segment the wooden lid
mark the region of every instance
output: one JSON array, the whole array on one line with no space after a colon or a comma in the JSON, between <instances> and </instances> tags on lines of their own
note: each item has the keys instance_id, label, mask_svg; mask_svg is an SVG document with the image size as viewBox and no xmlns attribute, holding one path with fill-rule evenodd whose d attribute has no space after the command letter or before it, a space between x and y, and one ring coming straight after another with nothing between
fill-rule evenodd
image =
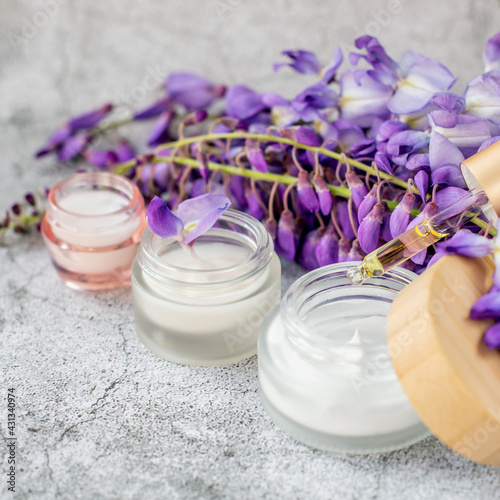
<instances>
[{"instance_id":1,"label":"wooden lid","mask_svg":"<svg viewBox=\"0 0 500 500\"><path fill-rule=\"evenodd\" d=\"M500 351L488 349L481 338L492 321L474 321L469 319L469 312L474 302L491 288L494 265L492 258L471 259L454 255L444 257L398 294L391 308L387 325L389 350L394 367L406 394L425 425L444 443L455 451L470 459L483 464L500 466Z\"/></svg>"}]
</instances>

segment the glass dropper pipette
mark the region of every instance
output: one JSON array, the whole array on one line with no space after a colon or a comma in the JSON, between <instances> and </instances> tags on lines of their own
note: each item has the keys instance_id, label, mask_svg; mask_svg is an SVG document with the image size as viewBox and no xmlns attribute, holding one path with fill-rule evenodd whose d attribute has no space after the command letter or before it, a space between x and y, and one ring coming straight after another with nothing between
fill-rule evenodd
<instances>
[{"instance_id":1,"label":"glass dropper pipette","mask_svg":"<svg viewBox=\"0 0 500 500\"><path fill-rule=\"evenodd\" d=\"M347 277L352 284L359 284L372 277L379 277L389 270L399 265L435 243L441 239L455 232L473 218L481 214L481 207L489 201L482 190L473 189L448 207L416 225L366 256L358 266L354 266L347 271Z\"/></svg>"}]
</instances>

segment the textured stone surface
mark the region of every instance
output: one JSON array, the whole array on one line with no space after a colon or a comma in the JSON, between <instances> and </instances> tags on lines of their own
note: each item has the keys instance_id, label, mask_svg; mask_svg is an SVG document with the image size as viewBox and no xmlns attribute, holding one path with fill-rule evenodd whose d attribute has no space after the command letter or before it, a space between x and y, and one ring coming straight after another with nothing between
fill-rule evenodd
<instances>
[{"instance_id":1,"label":"textured stone surface","mask_svg":"<svg viewBox=\"0 0 500 500\"><path fill-rule=\"evenodd\" d=\"M303 447L273 425L258 402L256 358L229 367L215 368L182 367L157 359L138 342L134 330L130 290L95 295L74 293L59 283L38 236L34 235L0 248L0 422L5 429L5 389L10 386L17 387L20 474L17 495L7 494L5 479L6 448L1 446L0 498L234 499L485 499L498 498L500 479L496 470L473 464L450 451L433 438L395 453L362 457L330 455ZM164 72L182 68L195 70L224 82L245 82L262 90L278 90L292 96L306 81L285 71L273 75L269 69L282 49L300 47L316 50L325 61L338 43L350 44L358 29L376 29L375 23L386 23L379 36L396 57L409 48L437 57L460 77L459 88L481 71L481 51L485 40L498 29L500 18L497 1L401 1L401 13L384 19L390 0L322 2L226 0L214 1L133 1L79 2L59 0L59 8L44 26L32 29L29 40L18 40L29 23L41 24L43 8L49 0L18 2L2 0L0 23L0 203L4 207L40 184L51 185L69 171L51 160L35 163L31 154L68 114L79 112L117 95L123 103L134 104L154 98L154 91L140 98L142 81L151 66ZM298 271L287 266L285 288Z\"/></svg>"}]
</instances>

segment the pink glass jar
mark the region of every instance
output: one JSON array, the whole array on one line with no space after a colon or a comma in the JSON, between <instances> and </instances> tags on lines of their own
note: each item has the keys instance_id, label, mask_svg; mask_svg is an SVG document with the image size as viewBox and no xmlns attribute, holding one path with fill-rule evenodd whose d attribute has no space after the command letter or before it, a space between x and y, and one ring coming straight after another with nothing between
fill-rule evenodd
<instances>
[{"instance_id":1,"label":"pink glass jar","mask_svg":"<svg viewBox=\"0 0 500 500\"><path fill-rule=\"evenodd\" d=\"M98 290L114 288L126 285L130 282L131 265L136 254L145 225L145 207L144 200L136 185L125 177L106 172L88 172L76 174L54 186L49 193L47 211L42 222L41 231L53 263L63 282L73 289Z\"/></svg>"}]
</instances>

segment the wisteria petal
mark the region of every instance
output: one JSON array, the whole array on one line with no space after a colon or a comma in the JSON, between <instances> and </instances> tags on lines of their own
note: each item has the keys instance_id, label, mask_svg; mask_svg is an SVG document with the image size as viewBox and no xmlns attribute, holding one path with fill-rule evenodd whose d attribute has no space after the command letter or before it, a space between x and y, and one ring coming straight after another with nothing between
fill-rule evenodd
<instances>
[{"instance_id":1,"label":"wisteria petal","mask_svg":"<svg viewBox=\"0 0 500 500\"><path fill-rule=\"evenodd\" d=\"M263 101L261 96L251 89L242 85L236 85L230 88L229 88L226 94L226 112L231 116L243 120L247 119L266 109L266 106Z\"/></svg>"},{"instance_id":2,"label":"wisteria petal","mask_svg":"<svg viewBox=\"0 0 500 500\"><path fill-rule=\"evenodd\" d=\"M253 150L248 153L248 158L251 165L257 170L261 172L266 172L268 171L268 167L267 163L263 154L260 150Z\"/></svg>"},{"instance_id":3,"label":"wisteria petal","mask_svg":"<svg viewBox=\"0 0 500 500\"><path fill-rule=\"evenodd\" d=\"M309 116L305 113L309 110L319 110L331 107L336 106L338 102L338 96L335 91L323 83L321 82L308 87L294 98L291 103L292 107L297 113L301 114L304 119L309 120Z\"/></svg>"},{"instance_id":4,"label":"wisteria petal","mask_svg":"<svg viewBox=\"0 0 500 500\"><path fill-rule=\"evenodd\" d=\"M471 319L476 320L491 318L500 318L500 292L492 292L487 294L480 297L474 304L471 309L470 314Z\"/></svg>"},{"instance_id":5,"label":"wisteria petal","mask_svg":"<svg viewBox=\"0 0 500 500\"><path fill-rule=\"evenodd\" d=\"M472 258L483 257L493 252L493 240L466 230L460 230L446 241L439 244L440 251L444 251L449 254L457 254Z\"/></svg>"},{"instance_id":6,"label":"wisteria petal","mask_svg":"<svg viewBox=\"0 0 500 500\"><path fill-rule=\"evenodd\" d=\"M374 160L379 169L391 175L393 175L394 172L391 164L389 160L386 155L380 152L376 152Z\"/></svg>"},{"instance_id":7,"label":"wisteria petal","mask_svg":"<svg viewBox=\"0 0 500 500\"><path fill-rule=\"evenodd\" d=\"M449 112L458 113L462 112L465 107L465 101L464 97L448 92L439 92L431 98L430 102L436 106Z\"/></svg>"},{"instance_id":8,"label":"wisteria petal","mask_svg":"<svg viewBox=\"0 0 500 500\"><path fill-rule=\"evenodd\" d=\"M175 113L171 110L167 110L159 116L152 130L148 139L148 146L154 146L160 144L167 139L168 135L168 129L171 121Z\"/></svg>"},{"instance_id":9,"label":"wisteria petal","mask_svg":"<svg viewBox=\"0 0 500 500\"><path fill-rule=\"evenodd\" d=\"M376 140L381 142L382 141L386 141L390 139L395 133L403 131L408 128L407 124L397 120L387 120L382 123L377 129Z\"/></svg>"},{"instance_id":10,"label":"wisteria petal","mask_svg":"<svg viewBox=\"0 0 500 500\"><path fill-rule=\"evenodd\" d=\"M331 125L336 132L336 136L332 138L339 140L343 144L345 148L349 148L352 144L361 141L366 136L361 128L361 127L346 120L342 119L338 119Z\"/></svg>"},{"instance_id":11,"label":"wisteria petal","mask_svg":"<svg viewBox=\"0 0 500 500\"><path fill-rule=\"evenodd\" d=\"M455 165L444 165L436 169L431 172L432 185L439 184L443 184L447 186L454 186L462 188L466 188L467 187L464 180L459 166Z\"/></svg>"},{"instance_id":12,"label":"wisteria petal","mask_svg":"<svg viewBox=\"0 0 500 500\"><path fill-rule=\"evenodd\" d=\"M304 50L290 50L282 52L282 55L287 56L290 60L290 62L284 63L277 63L273 65L274 72L283 67L287 66L295 70L296 72L304 74L318 74L321 69L321 65L316 55L312 52Z\"/></svg>"},{"instance_id":13,"label":"wisteria petal","mask_svg":"<svg viewBox=\"0 0 500 500\"><path fill-rule=\"evenodd\" d=\"M496 121L500 120L500 68L485 74L480 75L471 81L468 85L464 95L466 100L466 112L479 117Z\"/></svg>"},{"instance_id":14,"label":"wisteria petal","mask_svg":"<svg viewBox=\"0 0 500 500\"><path fill-rule=\"evenodd\" d=\"M500 69L500 33L497 33L488 40L485 46L483 54L483 60L485 67L485 72L489 71L493 69Z\"/></svg>"},{"instance_id":15,"label":"wisteria petal","mask_svg":"<svg viewBox=\"0 0 500 500\"><path fill-rule=\"evenodd\" d=\"M430 159L428 153L419 153L411 156L406 163L406 168L413 171L422 169L430 166Z\"/></svg>"},{"instance_id":16,"label":"wisteria petal","mask_svg":"<svg viewBox=\"0 0 500 500\"><path fill-rule=\"evenodd\" d=\"M332 59L328 65L324 67L321 71L321 81L327 84L331 83L335 79L336 73L343 61L343 56L342 51L339 46L334 51Z\"/></svg>"},{"instance_id":17,"label":"wisteria petal","mask_svg":"<svg viewBox=\"0 0 500 500\"><path fill-rule=\"evenodd\" d=\"M368 190L364 183L354 171L348 171L346 175L346 180L349 187L354 204L357 208L360 206L363 200L368 193Z\"/></svg>"},{"instance_id":18,"label":"wisteria petal","mask_svg":"<svg viewBox=\"0 0 500 500\"><path fill-rule=\"evenodd\" d=\"M298 182L297 191L298 197L302 202L307 210L311 212L319 211L319 203L318 198L310 180L309 175L306 171L303 170L298 173Z\"/></svg>"},{"instance_id":19,"label":"wisteria petal","mask_svg":"<svg viewBox=\"0 0 500 500\"><path fill-rule=\"evenodd\" d=\"M133 120L144 120L156 117L165 111L171 106L171 102L169 98L163 98L142 110L137 112L133 116Z\"/></svg>"},{"instance_id":20,"label":"wisteria petal","mask_svg":"<svg viewBox=\"0 0 500 500\"><path fill-rule=\"evenodd\" d=\"M441 211L444 209L464 198L468 191L457 187L449 186L451 187L446 187L436 192L436 197L435 195L436 203ZM460 213L466 210L470 205L470 200L466 200L463 204L457 203L456 206L456 214Z\"/></svg>"},{"instance_id":21,"label":"wisteria petal","mask_svg":"<svg viewBox=\"0 0 500 500\"><path fill-rule=\"evenodd\" d=\"M179 236L182 232L184 225L180 218L173 214L166 204L157 196L155 196L149 205L146 214L146 219L150 230L155 234L163 238L175 236Z\"/></svg>"},{"instance_id":22,"label":"wisteria petal","mask_svg":"<svg viewBox=\"0 0 500 500\"><path fill-rule=\"evenodd\" d=\"M484 141L480 146L478 150L478 152L481 151L486 148L498 141L500 140L500 136L494 136L496 137L492 137Z\"/></svg>"},{"instance_id":23,"label":"wisteria petal","mask_svg":"<svg viewBox=\"0 0 500 500\"><path fill-rule=\"evenodd\" d=\"M425 203L428 189L429 185L429 177L427 173L423 170L419 170L414 177L414 181L417 188L420 196L423 202Z\"/></svg>"},{"instance_id":24,"label":"wisteria petal","mask_svg":"<svg viewBox=\"0 0 500 500\"><path fill-rule=\"evenodd\" d=\"M119 162L125 162L130 160L136 156L136 152L131 145L126 139L121 139L117 147L116 152Z\"/></svg>"},{"instance_id":25,"label":"wisteria petal","mask_svg":"<svg viewBox=\"0 0 500 500\"><path fill-rule=\"evenodd\" d=\"M397 156L399 155L418 152L429 144L429 136L425 132L413 130L406 130L394 134L389 140L388 143L387 150L390 155Z\"/></svg>"},{"instance_id":26,"label":"wisteria petal","mask_svg":"<svg viewBox=\"0 0 500 500\"><path fill-rule=\"evenodd\" d=\"M61 161L66 161L74 158L80 154L88 143L90 139L85 135L80 134L71 137L63 143L62 147L58 154L58 159Z\"/></svg>"},{"instance_id":27,"label":"wisteria petal","mask_svg":"<svg viewBox=\"0 0 500 500\"><path fill-rule=\"evenodd\" d=\"M489 327L486 331L483 338L484 343L491 349L496 349L500 348L500 323L496 323Z\"/></svg>"},{"instance_id":28,"label":"wisteria petal","mask_svg":"<svg viewBox=\"0 0 500 500\"><path fill-rule=\"evenodd\" d=\"M223 212L229 208L231 204L230 200L226 196L219 194L213 194L209 193L201 196L183 201L178 208L178 217L181 219L187 234L184 239L185 244L190 244L196 238L210 229L215 223Z\"/></svg>"},{"instance_id":29,"label":"wisteria petal","mask_svg":"<svg viewBox=\"0 0 500 500\"><path fill-rule=\"evenodd\" d=\"M109 150L104 151L102 150L87 150L84 155L85 159L92 165L98 168L103 169L107 168L112 165L118 162L118 158L117 154L113 151Z\"/></svg>"},{"instance_id":30,"label":"wisteria petal","mask_svg":"<svg viewBox=\"0 0 500 500\"><path fill-rule=\"evenodd\" d=\"M339 249L338 238L333 228L329 227L323 235L320 240L316 248L315 252L315 256L319 266L324 266L336 263L338 262L338 257Z\"/></svg>"},{"instance_id":31,"label":"wisteria petal","mask_svg":"<svg viewBox=\"0 0 500 500\"><path fill-rule=\"evenodd\" d=\"M250 186L246 186L245 191L246 201L248 205L248 211L250 215L259 220L263 218L265 214L265 212L261 204L257 198L257 196Z\"/></svg>"},{"instance_id":32,"label":"wisteria petal","mask_svg":"<svg viewBox=\"0 0 500 500\"><path fill-rule=\"evenodd\" d=\"M282 253L284 257L290 260L294 260L297 252L297 238L295 232L295 223L293 215L290 211L284 211L281 215L278 223L277 236L277 240Z\"/></svg>"},{"instance_id":33,"label":"wisteria petal","mask_svg":"<svg viewBox=\"0 0 500 500\"><path fill-rule=\"evenodd\" d=\"M323 177L318 176L320 175L315 175L313 179L313 183L318 199L320 212L325 216L329 215L333 206L333 197L327 184Z\"/></svg>"},{"instance_id":34,"label":"wisteria petal","mask_svg":"<svg viewBox=\"0 0 500 500\"><path fill-rule=\"evenodd\" d=\"M358 237L359 243L363 251L367 254L375 250L378 246L381 228L382 218L382 205L376 204L369 214L365 218L361 223L358 230Z\"/></svg>"},{"instance_id":35,"label":"wisteria petal","mask_svg":"<svg viewBox=\"0 0 500 500\"><path fill-rule=\"evenodd\" d=\"M319 242L324 231L317 229L308 232L303 241L298 255L297 260L302 267L308 271L316 269L320 266L317 260L316 256L316 252Z\"/></svg>"},{"instance_id":36,"label":"wisteria petal","mask_svg":"<svg viewBox=\"0 0 500 500\"><path fill-rule=\"evenodd\" d=\"M349 214L348 202L340 202L336 202L337 215L340 226L343 233L347 239L351 240L355 238L355 234L352 225ZM352 214L356 218L355 222L357 223L357 215Z\"/></svg>"},{"instance_id":37,"label":"wisteria petal","mask_svg":"<svg viewBox=\"0 0 500 500\"><path fill-rule=\"evenodd\" d=\"M452 164L458 167L464 160L464 156L461 152L449 139L437 132L432 132L429 147L429 159L431 170L436 170L442 166Z\"/></svg>"},{"instance_id":38,"label":"wisteria petal","mask_svg":"<svg viewBox=\"0 0 500 500\"><path fill-rule=\"evenodd\" d=\"M73 133L80 130L90 129L98 125L106 115L110 113L113 108L113 104L106 104L98 109L75 117L68 122L68 124L72 132Z\"/></svg>"},{"instance_id":39,"label":"wisteria petal","mask_svg":"<svg viewBox=\"0 0 500 500\"><path fill-rule=\"evenodd\" d=\"M401 202L397 205L393 211L390 216L390 221L389 225L392 238L396 238L404 232L405 232L407 227L409 223L411 211L412 211L415 198L414 194L411 192L407 192L404 196Z\"/></svg>"},{"instance_id":40,"label":"wisteria petal","mask_svg":"<svg viewBox=\"0 0 500 500\"><path fill-rule=\"evenodd\" d=\"M378 183L373 186L368 194L364 198L360 204L358 208L358 221L361 222L371 211L377 202L377 193L379 184Z\"/></svg>"},{"instance_id":41,"label":"wisteria petal","mask_svg":"<svg viewBox=\"0 0 500 500\"><path fill-rule=\"evenodd\" d=\"M170 74L166 82L165 86L168 96L174 101L183 105L190 110L196 110L208 107L216 98L223 96L225 90L223 86L215 86L210 82L201 76L189 73L179 72Z\"/></svg>"},{"instance_id":42,"label":"wisteria petal","mask_svg":"<svg viewBox=\"0 0 500 500\"><path fill-rule=\"evenodd\" d=\"M393 92L392 87L382 84L366 74L361 79L359 84L357 83L352 70L347 70L342 75L340 79L341 92L340 105L340 117L357 125L363 127L369 127L374 118L386 119L389 118L390 113L387 107L387 103Z\"/></svg>"}]
</instances>

